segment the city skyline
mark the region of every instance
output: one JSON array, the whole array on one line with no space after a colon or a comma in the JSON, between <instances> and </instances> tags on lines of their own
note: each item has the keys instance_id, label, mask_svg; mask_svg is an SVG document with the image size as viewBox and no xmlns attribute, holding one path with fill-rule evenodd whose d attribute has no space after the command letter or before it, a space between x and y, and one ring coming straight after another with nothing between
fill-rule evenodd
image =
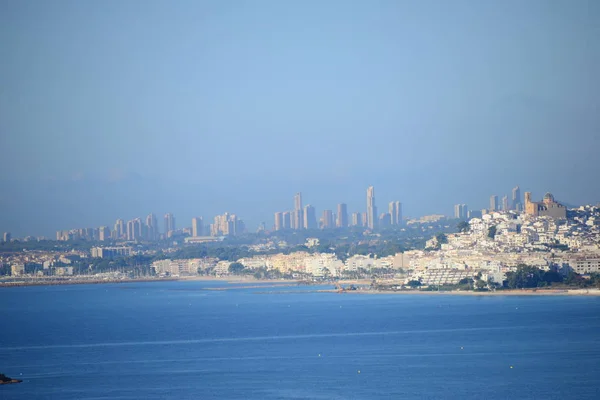
<instances>
[{"instance_id":1,"label":"city skyline","mask_svg":"<svg viewBox=\"0 0 600 400\"><path fill-rule=\"evenodd\" d=\"M451 214L454 203L469 204L471 209L486 208L490 194L507 195L516 182L523 182L521 190L536 193L554 192L558 199L574 204L590 204L600 201L600 186L594 185L596 150L600 145L598 110L600 92L591 89L598 76L599 47L581 45L596 39L600 2L501 3L497 2L460 2L449 9L445 2L386 2L375 7L368 2L327 2L317 7L309 2L260 2L247 6L256 11L230 4L191 2L175 7L165 3L143 8L135 2L114 4L65 2L31 8L23 2L5 2L0 5L0 22L6 41L0 94L4 169L0 169L0 228L21 236L28 233L50 236L59 227L103 225L120 215L126 221L154 210L161 228L165 211L186 222L200 212L206 217L235 209L252 228L272 220L272 211L289 207L290 195L300 191L314 205L334 208L343 200L351 211L364 209L364 187L375 186L378 199L402 199L406 215ZM564 151L568 143L581 144L576 151ZM291 162L290 152L303 158ZM223 36L222 27L230 27L230 34ZM383 211L388 201L376 204Z\"/></svg>"},{"instance_id":2,"label":"city skyline","mask_svg":"<svg viewBox=\"0 0 600 400\"><path fill-rule=\"evenodd\" d=\"M145 218L137 217L127 220L118 218L113 225L102 225L92 228L72 228L54 231L55 235L48 236L57 240L67 240L72 234L103 240L114 239L139 240L155 240L161 237L167 238L176 233L184 233L193 237L230 235L256 231L248 228L245 221L239 218L236 214L226 213L214 216L214 222L205 225L203 217L191 217L190 224L178 229L175 224L175 215L169 212L164 215L164 227L162 231L158 226L156 215L150 212ZM323 209L317 221L317 209L309 203L302 207L302 192L296 192L293 198L293 210L274 212L271 224L262 220L257 229L275 230L292 229L323 229L353 227L362 227L373 230L368 224L369 207L372 205L376 214L375 187L370 185L367 189L367 206L365 210L356 210L349 213L347 203L338 203L335 209ZM490 196L490 207L470 209L467 204L454 204L453 212L442 214L449 218L466 219L480 216L483 211L525 211L525 206L521 201L520 187L517 185L511 189L511 202L507 194L502 197L502 205L498 204L498 195ZM402 201L389 201L387 211L377 214L375 230L401 224L403 220ZM299 213L303 222L298 226L294 222ZM3 231L9 235L16 237L10 230ZM496 210L491 209L494 202L499 206ZM28 234L21 237L41 236ZM545 192L544 199L548 196L550 192ZM531 192L526 192L526 196L531 196ZM526 198L525 202L534 203ZM441 215L436 213L426 215Z\"/></svg>"},{"instance_id":3,"label":"city skyline","mask_svg":"<svg viewBox=\"0 0 600 400\"><path fill-rule=\"evenodd\" d=\"M600 187L597 176L600 141L600 1L505 0L300 1L140 0L116 1L6 1L0 1L0 150L0 285L6 329L0 331L3 359L0 383L20 383L7 387L8 397L108 398L112 396L191 398L482 398L583 398L597 396L600 365L595 349L600 295Z\"/></svg>"}]
</instances>

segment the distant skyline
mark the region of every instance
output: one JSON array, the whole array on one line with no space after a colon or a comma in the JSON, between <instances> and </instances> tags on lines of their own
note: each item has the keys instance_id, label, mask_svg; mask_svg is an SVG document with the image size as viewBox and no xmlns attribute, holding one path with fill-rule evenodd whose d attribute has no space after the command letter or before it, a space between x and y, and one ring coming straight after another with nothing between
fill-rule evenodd
<instances>
[{"instance_id":1,"label":"distant skyline","mask_svg":"<svg viewBox=\"0 0 600 400\"><path fill-rule=\"evenodd\" d=\"M509 196L516 184L539 200L550 190L558 200L576 205L600 202L600 186L597 182L597 150L600 146L600 45L600 1L584 1L383 1L178 1L176 7L165 1L50 2L46 1L0 2L0 50L4 60L0 64L0 232L52 236L56 230L104 225L153 213L159 217L171 211L186 227L196 215L207 219L227 211L238 214L252 232L262 222L271 225L274 211L293 208L293 193L302 192L303 201L321 212L346 202L348 213L365 210L364 188L374 186L380 212L392 201L401 200L405 216L441 213L452 216L454 204L468 204L469 209L488 208L490 195Z\"/></svg>"},{"instance_id":2,"label":"distant skyline","mask_svg":"<svg viewBox=\"0 0 600 400\"><path fill-rule=\"evenodd\" d=\"M145 217L139 213L126 218L117 215L113 220L93 225L75 225L67 227L63 226L50 232L41 234L29 232L19 233L16 237L35 236L45 236L49 239L53 239L58 231L66 232L72 229L95 228L107 227L109 232L119 221L123 224L145 221L145 226L157 227L149 234L151 238L160 233L177 230L190 229L194 232L193 236L202 236L197 232L204 229L206 235L215 217L222 217L218 214L195 216L185 219L181 225L176 225L177 216L170 212L165 212L163 226L157 225L157 220L154 211ZM362 225L352 223L349 219L352 213L364 214L367 222L364 229L373 229L368 223L369 196L376 190L371 185L367 189L367 206L362 209L358 206L355 210L350 210L345 202L338 203L335 207L328 205L317 207L308 204L302 208L303 212L310 208L309 224L302 214L304 222L301 229L306 229L307 225L312 229L320 229L319 225L318 216L313 215L316 209L322 220L326 219L325 229L338 227L338 220L341 208L346 222L340 226ZM404 206L401 201L394 200L385 202L384 207L379 208L376 201L374 206L378 221L374 228L378 230L379 217L384 213L389 213L391 225L400 225L405 218L417 218L425 215L436 214L443 214L450 218L466 218L469 204L462 204L454 205L454 212L434 212L423 214L414 214L404 215ZM259 226L265 226L267 230L290 229L296 229L294 222L294 215L298 207L302 205L302 192L297 192L294 196L294 206L284 210L271 212L271 218L257 222L255 226L250 226L247 232L255 232ZM282 218L288 213L288 227L277 228L278 218ZM235 214L247 225L243 215L228 210L224 213ZM472 211L480 211L484 209L494 211L489 207L475 207ZM507 208L501 207L497 211L503 211L515 209L510 204ZM544 196L536 197L534 193L531 201L541 201ZM3 230L15 237L15 231ZM568 205L574 205L567 202L562 202ZM126 229L121 228L123 235ZM456 211L462 205L461 211ZM279 221L283 224L283 219ZM336 211L332 210L337 207Z\"/></svg>"}]
</instances>

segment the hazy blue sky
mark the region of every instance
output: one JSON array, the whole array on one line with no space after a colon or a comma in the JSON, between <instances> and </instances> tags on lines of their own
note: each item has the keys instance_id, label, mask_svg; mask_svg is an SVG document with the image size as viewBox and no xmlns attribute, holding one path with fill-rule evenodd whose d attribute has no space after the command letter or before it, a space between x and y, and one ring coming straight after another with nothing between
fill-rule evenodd
<instances>
[{"instance_id":1,"label":"hazy blue sky","mask_svg":"<svg viewBox=\"0 0 600 400\"><path fill-rule=\"evenodd\" d=\"M173 212L182 227L196 214L207 219L226 211L240 215L253 230L261 220L272 226L274 211L293 208L293 195L298 190L319 212L345 201L351 211L364 211L367 185L374 185L380 211L391 199L403 201L405 215L452 212L453 203L466 203L472 208L488 207L490 194L506 195L516 183L539 199L547 190L568 203L599 202L598 156L600 145L600 1L491 1L483 0L461 1L276 1L0 1L0 228L16 235L51 234L58 229L112 225L115 219Z\"/></svg>"}]
</instances>

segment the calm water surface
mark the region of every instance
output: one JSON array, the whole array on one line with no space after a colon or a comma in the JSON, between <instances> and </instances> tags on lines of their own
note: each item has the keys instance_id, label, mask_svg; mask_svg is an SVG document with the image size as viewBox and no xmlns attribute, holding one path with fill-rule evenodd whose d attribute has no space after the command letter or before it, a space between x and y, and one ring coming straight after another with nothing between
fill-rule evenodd
<instances>
[{"instance_id":1,"label":"calm water surface","mask_svg":"<svg viewBox=\"0 0 600 400\"><path fill-rule=\"evenodd\" d=\"M0 372L25 380L22 384L0 386L0 399L425 399L454 398L491 399L537 398L542 399L600 399L600 297L484 297L437 295L364 295L308 292L315 288L291 288L295 293L263 293L282 289L239 289L223 291L202 290L226 284L210 282L160 282L150 283L4 288L0 289Z\"/></svg>"}]
</instances>

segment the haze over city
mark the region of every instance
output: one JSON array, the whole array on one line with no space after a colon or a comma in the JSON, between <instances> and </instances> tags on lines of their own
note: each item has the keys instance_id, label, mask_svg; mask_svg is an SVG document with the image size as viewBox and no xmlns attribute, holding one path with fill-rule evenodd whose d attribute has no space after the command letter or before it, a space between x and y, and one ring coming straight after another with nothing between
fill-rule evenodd
<instances>
[{"instance_id":1,"label":"haze over city","mask_svg":"<svg viewBox=\"0 0 600 400\"><path fill-rule=\"evenodd\" d=\"M600 199L596 162L599 140L600 3L594 1L418 2L277 2L147 2L8 1L0 3L0 44L0 146L4 168L0 169L0 232L52 236L57 229L113 224L114 220L171 212L182 222L199 215L208 219L228 211L240 216L252 232L262 222L272 226L273 212L293 208L293 194L299 192L320 211L347 202L349 211L365 211L365 188L376 186L378 206L401 200L405 216L441 213L452 215L454 204L465 203L472 209L488 207L490 195L506 196L516 184L539 200L549 190L559 200L573 205L597 203Z\"/></svg>"}]
</instances>

